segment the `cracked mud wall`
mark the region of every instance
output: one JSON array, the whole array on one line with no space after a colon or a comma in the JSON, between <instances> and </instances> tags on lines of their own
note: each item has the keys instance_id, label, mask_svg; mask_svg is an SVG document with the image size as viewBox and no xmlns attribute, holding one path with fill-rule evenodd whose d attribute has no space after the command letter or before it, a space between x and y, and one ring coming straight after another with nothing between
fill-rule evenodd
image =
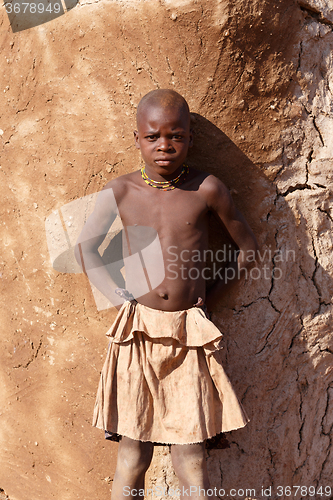
<instances>
[{"instance_id":1,"label":"cracked mud wall","mask_svg":"<svg viewBox=\"0 0 333 500\"><path fill-rule=\"evenodd\" d=\"M0 105L2 202L1 309L1 383L0 426L1 458L0 491L12 500L109 498L118 445L104 442L102 434L90 425L98 379L108 343L104 335L115 315L113 311L97 312L89 286L82 274L58 274L50 264L44 230L45 218L64 204L97 191L112 178L138 168L141 162L132 140L136 104L142 95L154 88L173 87L187 98L195 119L196 144L188 160L191 165L210 171L225 181L256 234L261 245L262 267L266 266L268 278L250 279L222 303L213 318L225 335L225 368L251 420L246 428L228 434L229 448L209 451L207 459L212 485L221 488L255 488L260 499L261 487L297 485L332 486L332 458L331 454L333 395L332 354L332 184L332 89L333 7L328 0L290 1L163 1L81 2L68 13L43 25L13 34L4 8L0 11L1 41ZM157 449L148 480L148 485L176 486L167 447Z\"/></svg>"}]
</instances>

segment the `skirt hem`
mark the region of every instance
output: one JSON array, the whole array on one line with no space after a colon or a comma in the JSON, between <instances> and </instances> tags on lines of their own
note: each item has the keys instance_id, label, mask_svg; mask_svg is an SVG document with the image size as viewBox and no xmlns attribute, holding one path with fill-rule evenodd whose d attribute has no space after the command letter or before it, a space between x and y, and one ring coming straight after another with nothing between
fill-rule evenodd
<instances>
[{"instance_id":1,"label":"skirt hem","mask_svg":"<svg viewBox=\"0 0 333 500\"><path fill-rule=\"evenodd\" d=\"M196 444L204 442L211 439L220 434L229 432L240 429L246 426L249 421L250 423L250 420L243 424L245 425L241 425L237 427L227 430L225 430L217 432L211 436L208 437L198 441L182 442L183 443L177 442L173 442L169 441L167 442L155 441L143 439L141 439L124 434L124 433L120 434L116 432L107 430L102 428L103 427L95 426L95 427L101 430L103 430L111 434L117 434L120 438L122 437L126 437L133 440L143 442L150 442L157 445L162 445L166 446L171 445L177 445Z\"/></svg>"}]
</instances>

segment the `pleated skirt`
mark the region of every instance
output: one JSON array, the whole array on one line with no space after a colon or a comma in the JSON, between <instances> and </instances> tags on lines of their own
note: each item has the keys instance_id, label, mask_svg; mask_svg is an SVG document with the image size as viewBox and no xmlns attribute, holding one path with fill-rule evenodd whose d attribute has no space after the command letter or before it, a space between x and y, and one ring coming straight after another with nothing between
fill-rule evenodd
<instances>
[{"instance_id":1,"label":"pleated skirt","mask_svg":"<svg viewBox=\"0 0 333 500\"><path fill-rule=\"evenodd\" d=\"M93 418L93 425L110 433L128 437L135 440L169 444L187 444L201 442L218 434L246 426L248 418L223 368L221 360L221 344L222 334L206 316L201 308L197 307L182 311L168 312L152 309L132 301L123 304L114 323L107 334L111 339L99 382Z\"/></svg>"}]
</instances>

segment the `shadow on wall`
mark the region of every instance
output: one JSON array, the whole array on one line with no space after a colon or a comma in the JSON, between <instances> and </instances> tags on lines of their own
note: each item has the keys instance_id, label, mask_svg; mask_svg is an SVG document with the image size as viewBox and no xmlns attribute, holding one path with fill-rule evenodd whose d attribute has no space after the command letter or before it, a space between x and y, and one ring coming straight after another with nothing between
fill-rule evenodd
<instances>
[{"instance_id":1,"label":"shadow on wall","mask_svg":"<svg viewBox=\"0 0 333 500\"><path fill-rule=\"evenodd\" d=\"M256 267L260 269L222 302L222 306L213 319L225 336L224 362L226 371L251 420L247 428L227 434L227 438L234 450L215 452L211 460L220 460L222 468L227 476L233 477L234 473L232 469L233 457L239 462L239 468L247 474L249 456L265 455L272 468L281 466L285 456L293 456L298 447L305 417L299 409L308 407L307 400L316 397L311 388L304 387L304 381L316 378L315 368L303 322L305 317L318 318L325 313L325 301L316 282L316 275L325 285L326 293L333 293L333 279L310 252L305 244L310 238L305 226L296 221L289 203L276 187L222 131L202 116L193 113L194 145L189 155L189 165L210 172L222 180L231 191L236 205L244 215L259 240L260 254ZM211 247L216 248L229 242L218 236L218 227L214 221L211 228ZM324 380L316 389L324 399L329 382ZM271 475L268 468L261 479L271 485ZM315 419L310 411L307 418L315 424ZM295 463L289 462L296 471L298 465L295 457ZM215 466L211 464L210 469L215 470Z\"/></svg>"},{"instance_id":2,"label":"shadow on wall","mask_svg":"<svg viewBox=\"0 0 333 500\"><path fill-rule=\"evenodd\" d=\"M41 25L54 19L64 14L77 5L78 0L39 0L26 2L25 0L12 0L5 3L5 7L13 33L14 32L18 32Z\"/></svg>"}]
</instances>

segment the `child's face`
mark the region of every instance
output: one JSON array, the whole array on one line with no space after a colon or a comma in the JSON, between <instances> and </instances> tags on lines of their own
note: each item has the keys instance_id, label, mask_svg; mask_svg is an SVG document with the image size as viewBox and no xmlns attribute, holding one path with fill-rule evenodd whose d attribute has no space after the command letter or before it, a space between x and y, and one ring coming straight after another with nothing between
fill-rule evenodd
<instances>
[{"instance_id":1,"label":"child's face","mask_svg":"<svg viewBox=\"0 0 333 500\"><path fill-rule=\"evenodd\" d=\"M190 122L189 115L185 110L174 108L165 108L155 105L148 105L144 111L142 111L138 120L138 130L134 132L136 147L141 150L141 154L146 166L147 173L159 175L165 177L171 176L184 162L187 156L188 148L192 146L192 133L190 129Z\"/></svg>"}]
</instances>

